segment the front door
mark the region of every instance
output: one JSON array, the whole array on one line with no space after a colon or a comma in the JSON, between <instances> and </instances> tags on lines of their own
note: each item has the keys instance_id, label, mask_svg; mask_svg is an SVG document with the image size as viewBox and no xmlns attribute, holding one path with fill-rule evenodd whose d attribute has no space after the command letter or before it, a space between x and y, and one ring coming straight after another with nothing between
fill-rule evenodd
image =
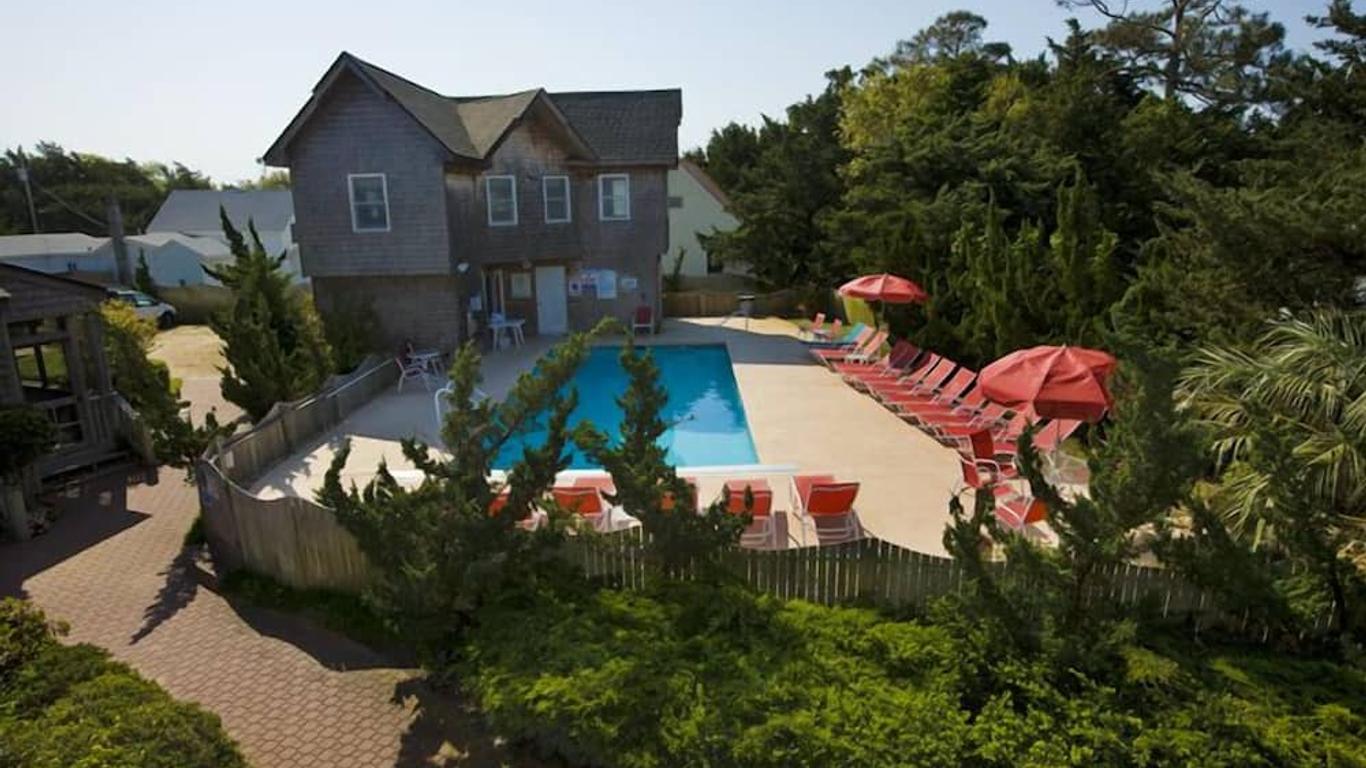
<instances>
[{"instance_id":1,"label":"front door","mask_svg":"<svg viewBox=\"0 0 1366 768\"><path fill-rule=\"evenodd\" d=\"M567 295L566 272L564 266L537 266L535 270L535 284L537 315L537 329L539 334L559 335L567 332Z\"/></svg>"}]
</instances>

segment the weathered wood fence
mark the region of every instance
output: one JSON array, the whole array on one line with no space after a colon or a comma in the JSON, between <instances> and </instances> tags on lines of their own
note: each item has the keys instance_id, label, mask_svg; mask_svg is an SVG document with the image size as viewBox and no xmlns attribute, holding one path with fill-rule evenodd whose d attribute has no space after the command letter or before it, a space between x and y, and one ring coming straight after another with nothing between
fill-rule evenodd
<instances>
[{"instance_id":1,"label":"weathered wood fence","mask_svg":"<svg viewBox=\"0 0 1366 768\"><path fill-rule=\"evenodd\" d=\"M278 404L249 431L209 450L196 468L202 518L215 563L225 571L243 568L267 575L296 588L326 588L357 592L370 579L370 569L354 538L337 522L331 510L308 499L289 496L263 500L247 490L273 465L342 422L346 417L396 382L398 373L393 361L370 359L349 376L334 379L320 394L292 403Z\"/></svg>"},{"instance_id":2,"label":"weathered wood fence","mask_svg":"<svg viewBox=\"0 0 1366 768\"><path fill-rule=\"evenodd\" d=\"M247 568L297 588L324 588L355 593L362 589L373 574L354 537L338 523L330 509L298 496L264 500L247 491L271 466L333 427L397 380L397 371L391 361L370 361L355 374L337 381L316 397L277 406L250 431L208 451L197 468L202 513L211 550L220 569ZM754 589L785 599L801 599L828 605L866 598L890 605L923 607L935 598L959 592L964 586L963 568L951 558L914 551L882 540L869 538L843 544L779 550L732 549L719 554L721 567ZM1163 617L1194 618L1197 626L1218 625L1256 637L1262 630L1249 615L1229 615L1207 594L1189 584L1171 570L1123 564L1100 573L1087 600L1146 606ZM608 534L571 536L563 554L591 578L622 589L641 589L651 576L646 565L646 533L638 528ZM1327 610L1305 632L1310 635L1330 629L1334 616ZM1009 563L992 565L1009 577Z\"/></svg>"}]
</instances>

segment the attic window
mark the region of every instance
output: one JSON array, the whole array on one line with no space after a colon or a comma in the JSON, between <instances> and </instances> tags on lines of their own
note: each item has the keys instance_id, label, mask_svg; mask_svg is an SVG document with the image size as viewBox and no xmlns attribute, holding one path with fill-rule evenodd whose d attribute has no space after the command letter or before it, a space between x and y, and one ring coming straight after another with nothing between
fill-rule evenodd
<instances>
[{"instance_id":1,"label":"attic window","mask_svg":"<svg viewBox=\"0 0 1366 768\"><path fill-rule=\"evenodd\" d=\"M485 190L487 202L487 218L489 226L515 226L518 222L518 216L515 177L510 175L485 176Z\"/></svg>"},{"instance_id":2,"label":"attic window","mask_svg":"<svg viewBox=\"0 0 1366 768\"><path fill-rule=\"evenodd\" d=\"M389 211L387 197L387 181L384 174L349 174L348 179L353 228L353 232L389 232Z\"/></svg>"},{"instance_id":3,"label":"attic window","mask_svg":"<svg viewBox=\"0 0 1366 768\"><path fill-rule=\"evenodd\" d=\"M598 176L600 221L630 220L630 201L629 176L625 174L606 174Z\"/></svg>"}]
</instances>

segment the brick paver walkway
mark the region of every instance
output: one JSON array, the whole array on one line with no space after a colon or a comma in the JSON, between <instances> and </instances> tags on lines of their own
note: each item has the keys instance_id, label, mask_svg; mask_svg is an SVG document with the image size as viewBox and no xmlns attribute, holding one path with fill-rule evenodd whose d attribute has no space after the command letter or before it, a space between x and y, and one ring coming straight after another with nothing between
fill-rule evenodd
<instances>
[{"instance_id":1,"label":"brick paver walkway","mask_svg":"<svg viewBox=\"0 0 1366 768\"><path fill-rule=\"evenodd\" d=\"M71 639L101 645L180 698L198 702L218 714L256 768L319 766L495 765L515 763L463 713L413 679L413 671L394 667L364 647L290 616L234 605L200 584L180 545L197 508L195 491L176 470L163 470L159 485L124 488L120 478L104 479L63 504L70 507L47 534L26 543L0 545L0 594L28 595L51 615L71 623Z\"/></svg>"}]
</instances>

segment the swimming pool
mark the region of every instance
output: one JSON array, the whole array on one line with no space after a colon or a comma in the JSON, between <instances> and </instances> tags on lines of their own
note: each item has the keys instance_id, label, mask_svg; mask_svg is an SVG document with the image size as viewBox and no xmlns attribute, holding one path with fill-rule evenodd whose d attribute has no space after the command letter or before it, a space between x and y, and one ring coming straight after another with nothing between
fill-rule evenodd
<instances>
[{"instance_id":1,"label":"swimming pool","mask_svg":"<svg viewBox=\"0 0 1366 768\"><path fill-rule=\"evenodd\" d=\"M756 464L758 460L725 345L665 345L649 347L661 372L661 383L669 394L662 418L672 426L659 440L668 451L668 460L676 466L702 466ZM571 426L586 419L611 436L618 436L623 414L615 401L627 387L627 377L619 362L621 347L594 347L568 386L578 389L579 402L570 419ZM525 445L541 445L545 439L544 428L534 427L508 441L495 459L494 468L505 469L521 457ZM571 469L590 469L598 466L576 449L572 449Z\"/></svg>"}]
</instances>

